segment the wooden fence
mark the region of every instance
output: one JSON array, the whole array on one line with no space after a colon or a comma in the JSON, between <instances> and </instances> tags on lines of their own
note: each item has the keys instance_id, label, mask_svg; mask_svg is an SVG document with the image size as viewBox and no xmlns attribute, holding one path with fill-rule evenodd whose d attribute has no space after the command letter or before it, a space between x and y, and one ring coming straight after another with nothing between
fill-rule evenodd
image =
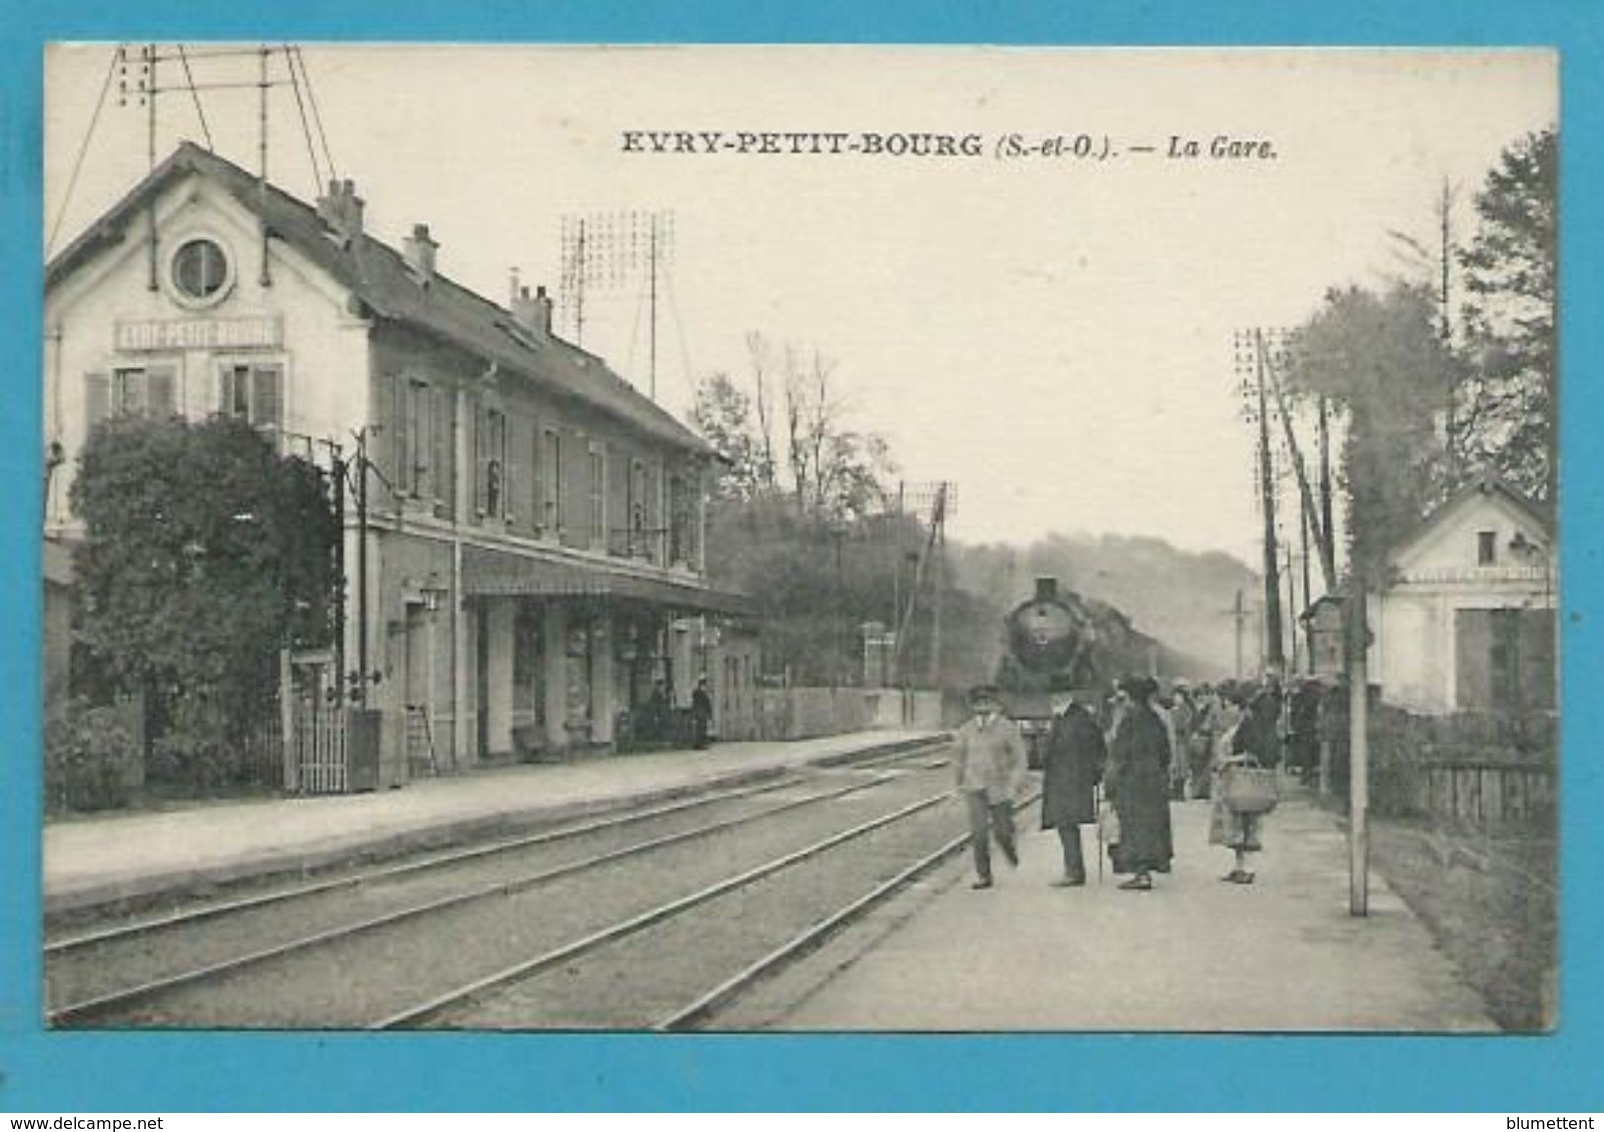
<instances>
[{"instance_id":1,"label":"wooden fence","mask_svg":"<svg viewBox=\"0 0 1604 1132\"><path fill-rule=\"evenodd\" d=\"M1556 803L1552 769L1500 764L1449 763L1422 766L1413 774L1416 792L1413 808L1420 813L1456 823L1490 827L1547 823L1553 818Z\"/></svg>"},{"instance_id":2,"label":"wooden fence","mask_svg":"<svg viewBox=\"0 0 1604 1132\"><path fill-rule=\"evenodd\" d=\"M1376 713L1372 733L1373 759L1371 797L1379 812L1421 816L1444 822L1488 828L1535 827L1551 824L1555 816L1557 771L1557 722L1551 714L1520 716L1463 713L1441 717L1418 716L1385 705Z\"/></svg>"},{"instance_id":3,"label":"wooden fence","mask_svg":"<svg viewBox=\"0 0 1604 1132\"><path fill-rule=\"evenodd\" d=\"M346 712L338 708L311 709L304 705L298 705L293 717L292 773L296 780L287 784L287 788L308 794L343 793L349 788L347 746L348 730Z\"/></svg>"}]
</instances>

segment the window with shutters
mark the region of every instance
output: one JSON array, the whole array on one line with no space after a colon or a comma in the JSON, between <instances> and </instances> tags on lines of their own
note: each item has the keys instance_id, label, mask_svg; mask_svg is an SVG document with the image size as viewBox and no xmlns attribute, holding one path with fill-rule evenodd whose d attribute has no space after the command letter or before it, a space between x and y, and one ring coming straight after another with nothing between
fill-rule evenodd
<instances>
[{"instance_id":1,"label":"window with shutters","mask_svg":"<svg viewBox=\"0 0 1604 1132\"><path fill-rule=\"evenodd\" d=\"M694 533L691 521L690 498L686 482L680 475L674 475L668 480L669 512L669 562L675 565L685 565L693 561L694 549Z\"/></svg>"},{"instance_id":2,"label":"window with shutters","mask_svg":"<svg viewBox=\"0 0 1604 1132\"><path fill-rule=\"evenodd\" d=\"M482 406L476 414L475 441L476 463L476 509L481 516L498 520L506 518L507 482L506 416L501 410Z\"/></svg>"},{"instance_id":3,"label":"window with shutters","mask_svg":"<svg viewBox=\"0 0 1604 1132\"><path fill-rule=\"evenodd\" d=\"M282 425L283 367L280 363L244 362L223 364L220 368L220 389L219 410L223 415L241 418L258 428L275 428Z\"/></svg>"},{"instance_id":4,"label":"window with shutters","mask_svg":"<svg viewBox=\"0 0 1604 1132\"><path fill-rule=\"evenodd\" d=\"M121 367L114 370L101 405L94 405L95 395L91 396L91 422L107 415L130 415L162 418L174 415L176 411L175 393L176 365L149 365L137 367Z\"/></svg>"},{"instance_id":5,"label":"window with shutters","mask_svg":"<svg viewBox=\"0 0 1604 1132\"><path fill-rule=\"evenodd\" d=\"M561 436L556 429L547 428L542 430L540 448L541 485L542 489L541 521L545 534L556 535L561 529L562 467Z\"/></svg>"},{"instance_id":6,"label":"window with shutters","mask_svg":"<svg viewBox=\"0 0 1604 1132\"><path fill-rule=\"evenodd\" d=\"M650 466L643 460L636 459L631 462L628 527L629 556L659 562L662 556L662 533L658 520L660 507Z\"/></svg>"},{"instance_id":7,"label":"window with shutters","mask_svg":"<svg viewBox=\"0 0 1604 1132\"><path fill-rule=\"evenodd\" d=\"M398 489L402 494L420 499L433 500L438 498L434 461L437 437L434 423L436 401L432 387L425 381L414 377L403 380L401 390L401 416L397 431L398 448L397 457Z\"/></svg>"},{"instance_id":8,"label":"window with shutters","mask_svg":"<svg viewBox=\"0 0 1604 1132\"><path fill-rule=\"evenodd\" d=\"M633 460L631 466L630 515L629 519L631 531L637 539L642 536L649 524L647 513L647 468L641 460Z\"/></svg>"},{"instance_id":9,"label":"window with shutters","mask_svg":"<svg viewBox=\"0 0 1604 1132\"><path fill-rule=\"evenodd\" d=\"M456 461L457 457L456 440L457 401L455 391L437 386L434 390L432 479L435 493L436 514L446 518L454 517L456 509Z\"/></svg>"},{"instance_id":10,"label":"window with shutters","mask_svg":"<svg viewBox=\"0 0 1604 1132\"><path fill-rule=\"evenodd\" d=\"M591 550L606 550L607 538L605 494L606 490L605 451L600 443L592 443L589 449L588 481L589 517L589 537Z\"/></svg>"}]
</instances>

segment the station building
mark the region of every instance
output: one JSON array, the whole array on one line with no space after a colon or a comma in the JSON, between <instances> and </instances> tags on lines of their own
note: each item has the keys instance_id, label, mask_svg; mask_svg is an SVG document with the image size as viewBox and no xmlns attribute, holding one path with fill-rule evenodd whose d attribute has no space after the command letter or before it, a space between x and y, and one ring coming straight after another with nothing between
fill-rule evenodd
<instances>
[{"instance_id":1,"label":"station building","mask_svg":"<svg viewBox=\"0 0 1604 1132\"><path fill-rule=\"evenodd\" d=\"M364 231L364 204L351 180L332 182L314 205L299 200L205 149L185 142L47 266L44 317L45 533L48 545L67 546L83 532L67 501L76 456L93 424L110 414L236 414L272 436L280 448L330 468L336 449L351 468L346 508L344 667L366 686L368 704L382 712L382 764L390 781L402 776L423 732L432 759L449 768L546 751L612 748L635 724L659 681L683 705L698 675L711 675L718 709L733 716L749 703L757 665L746 598L708 585L703 550L704 500L715 456L705 442L591 354L555 335L546 292L513 285L505 307L458 285L440 271L440 246L422 223L395 249Z\"/></svg>"}]
</instances>

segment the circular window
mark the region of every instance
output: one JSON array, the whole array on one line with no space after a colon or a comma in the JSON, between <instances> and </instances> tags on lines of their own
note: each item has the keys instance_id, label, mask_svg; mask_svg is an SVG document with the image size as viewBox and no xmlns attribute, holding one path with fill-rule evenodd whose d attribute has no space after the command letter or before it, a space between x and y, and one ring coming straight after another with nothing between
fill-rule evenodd
<instances>
[{"instance_id":1,"label":"circular window","mask_svg":"<svg viewBox=\"0 0 1604 1132\"><path fill-rule=\"evenodd\" d=\"M230 267L223 249L216 241L206 238L195 238L182 243L173 256L171 277L174 286L181 296L195 303L206 303L219 299L230 282Z\"/></svg>"}]
</instances>

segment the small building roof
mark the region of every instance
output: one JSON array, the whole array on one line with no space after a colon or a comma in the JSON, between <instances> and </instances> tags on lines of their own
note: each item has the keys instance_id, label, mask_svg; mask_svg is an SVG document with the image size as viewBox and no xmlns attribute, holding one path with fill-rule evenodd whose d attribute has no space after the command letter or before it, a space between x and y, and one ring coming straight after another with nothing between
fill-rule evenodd
<instances>
[{"instance_id":1,"label":"small building roof","mask_svg":"<svg viewBox=\"0 0 1604 1132\"><path fill-rule=\"evenodd\" d=\"M1477 499L1495 496L1504 500L1551 542L1553 537L1553 523L1547 511L1491 469L1486 469L1462 486L1428 514L1404 537L1395 544L1388 557L1395 561L1404 558L1437 528Z\"/></svg>"},{"instance_id":2,"label":"small building roof","mask_svg":"<svg viewBox=\"0 0 1604 1132\"><path fill-rule=\"evenodd\" d=\"M211 151L186 141L45 267L46 294L98 253L123 241L139 209L172 184L195 174L215 183L264 223L270 236L289 245L348 290L376 317L417 327L549 389L630 424L663 443L709 456L712 448L676 418L636 390L597 357L553 335L536 337L520 330L509 311L436 272L424 287L408 268L402 254L364 231L353 240L337 239L312 206L249 173Z\"/></svg>"}]
</instances>

